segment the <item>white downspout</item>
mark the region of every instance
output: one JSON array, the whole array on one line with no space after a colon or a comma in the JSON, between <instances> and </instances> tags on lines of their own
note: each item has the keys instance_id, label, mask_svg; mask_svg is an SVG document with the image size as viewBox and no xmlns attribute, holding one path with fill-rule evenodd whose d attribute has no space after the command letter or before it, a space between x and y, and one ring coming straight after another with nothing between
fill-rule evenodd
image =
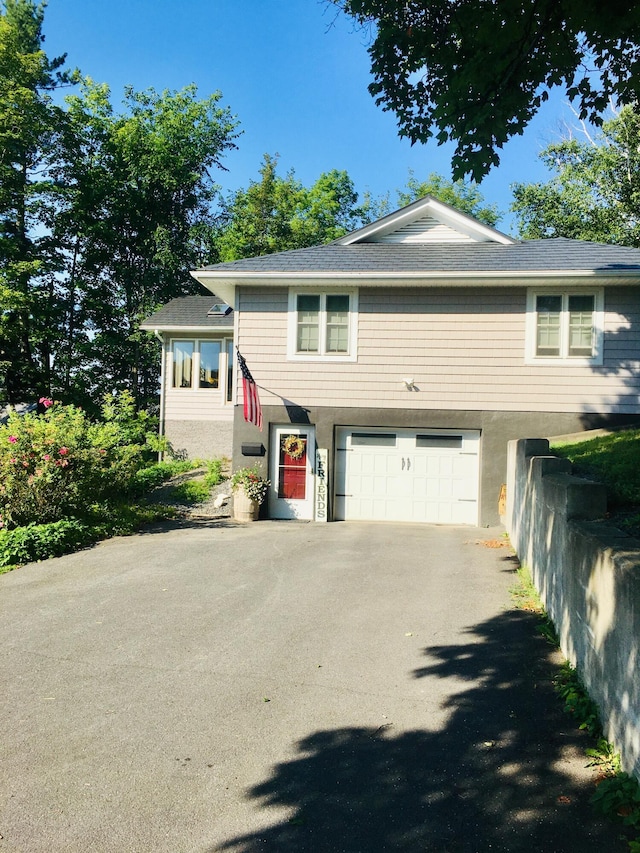
<instances>
[{"instance_id":1,"label":"white downspout","mask_svg":"<svg viewBox=\"0 0 640 853\"><path fill-rule=\"evenodd\" d=\"M165 343L164 339L156 328L153 333L161 343L161 373L160 380L161 386L160 390L159 419L159 436L163 437L165 433L165 365L166 360ZM164 455L163 451L159 451L157 460L162 461Z\"/></svg>"}]
</instances>

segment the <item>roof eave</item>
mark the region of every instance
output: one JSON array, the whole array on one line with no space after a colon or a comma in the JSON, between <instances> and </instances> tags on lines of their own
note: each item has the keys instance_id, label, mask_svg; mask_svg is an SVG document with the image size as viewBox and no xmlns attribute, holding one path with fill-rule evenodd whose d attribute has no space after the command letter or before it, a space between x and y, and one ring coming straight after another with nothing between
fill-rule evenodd
<instances>
[{"instance_id":1,"label":"roof eave","mask_svg":"<svg viewBox=\"0 0 640 853\"><path fill-rule=\"evenodd\" d=\"M230 276L228 271L198 270L191 274L205 286L221 295L235 309L235 292L238 285L265 287L283 286L310 287L355 285L365 283L368 287L397 286L472 286L476 284L489 282L497 286L505 286L557 284L559 279L569 283L576 282L584 284L588 280L597 280L599 284L640 284L640 270L575 270L476 271L397 271L285 272L281 271L263 272L239 271Z\"/></svg>"},{"instance_id":2,"label":"roof eave","mask_svg":"<svg viewBox=\"0 0 640 853\"><path fill-rule=\"evenodd\" d=\"M209 325L205 326L195 325L181 325L175 322L170 324L149 324L143 323L139 325L142 330L151 332L168 333L176 332L183 333L185 332L203 334L201 333L214 333L223 330L227 330L232 333L233 331L233 324L228 324L216 326Z\"/></svg>"}]
</instances>

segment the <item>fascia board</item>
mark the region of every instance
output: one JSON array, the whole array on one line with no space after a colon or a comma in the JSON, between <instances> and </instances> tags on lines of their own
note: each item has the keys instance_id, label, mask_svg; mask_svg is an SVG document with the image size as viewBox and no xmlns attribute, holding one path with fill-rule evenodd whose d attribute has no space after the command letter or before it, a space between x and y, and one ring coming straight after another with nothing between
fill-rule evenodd
<instances>
[{"instance_id":1,"label":"fascia board","mask_svg":"<svg viewBox=\"0 0 640 853\"><path fill-rule=\"evenodd\" d=\"M370 287L381 286L467 286L482 283L492 283L498 286L515 286L534 283L541 285L548 284L556 286L559 280L569 283L595 280L603 284L640 284L640 271L582 270L546 270L542 271L424 271L387 272L361 271L330 273L324 272L266 272L257 274L253 272L237 272L231 280L227 274L210 271L198 271L198 280L207 287L224 296L225 302L235 307L229 298L232 289L234 297L236 286L247 285L265 287L290 286L309 287L365 284Z\"/></svg>"},{"instance_id":2,"label":"fascia board","mask_svg":"<svg viewBox=\"0 0 640 853\"><path fill-rule=\"evenodd\" d=\"M187 333L204 334L216 334L226 330L229 334L233 332L233 326L229 325L219 326L207 326L185 325L179 325L174 323L169 325L147 324L141 324L140 328L145 331L156 332L171 334L183 334Z\"/></svg>"}]
</instances>

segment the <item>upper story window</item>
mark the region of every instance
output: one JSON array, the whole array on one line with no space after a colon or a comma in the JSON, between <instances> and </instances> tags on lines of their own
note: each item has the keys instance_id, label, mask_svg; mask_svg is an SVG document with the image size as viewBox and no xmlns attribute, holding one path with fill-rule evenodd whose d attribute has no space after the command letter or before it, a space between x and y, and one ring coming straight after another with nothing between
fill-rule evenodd
<instances>
[{"instance_id":1,"label":"upper story window","mask_svg":"<svg viewBox=\"0 0 640 853\"><path fill-rule=\"evenodd\" d=\"M331 360L356 361L357 311L357 292L352 290L336 291L334 292L307 292L291 291L289 298L289 358L300 360Z\"/></svg>"},{"instance_id":2,"label":"upper story window","mask_svg":"<svg viewBox=\"0 0 640 853\"><path fill-rule=\"evenodd\" d=\"M214 340L172 340L172 388L224 389L226 401L231 399L231 387L233 372L233 344L231 339L218 339Z\"/></svg>"},{"instance_id":3,"label":"upper story window","mask_svg":"<svg viewBox=\"0 0 640 853\"><path fill-rule=\"evenodd\" d=\"M574 291L530 291L528 295L527 361L538 363L602 364L603 310L603 289Z\"/></svg>"}]
</instances>

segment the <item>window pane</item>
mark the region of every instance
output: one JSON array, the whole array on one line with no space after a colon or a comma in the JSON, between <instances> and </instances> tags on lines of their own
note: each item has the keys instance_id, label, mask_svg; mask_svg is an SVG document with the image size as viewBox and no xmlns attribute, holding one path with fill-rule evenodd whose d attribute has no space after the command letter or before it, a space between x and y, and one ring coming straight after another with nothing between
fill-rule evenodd
<instances>
[{"instance_id":1,"label":"window pane","mask_svg":"<svg viewBox=\"0 0 640 853\"><path fill-rule=\"evenodd\" d=\"M227 380L226 399L230 402L232 401L233 387L234 358L235 356L233 340L229 339L226 341L227 363Z\"/></svg>"},{"instance_id":2,"label":"window pane","mask_svg":"<svg viewBox=\"0 0 640 853\"><path fill-rule=\"evenodd\" d=\"M462 448L462 435L438 435L416 435L416 447L433 448L453 448L458 449Z\"/></svg>"},{"instance_id":3,"label":"window pane","mask_svg":"<svg viewBox=\"0 0 640 853\"><path fill-rule=\"evenodd\" d=\"M199 388L219 388L219 360L221 348L221 341L202 341L200 344L200 373Z\"/></svg>"},{"instance_id":4,"label":"window pane","mask_svg":"<svg viewBox=\"0 0 640 853\"><path fill-rule=\"evenodd\" d=\"M326 315L327 319L326 340L326 352L348 353L349 296L345 295L328 295L326 298Z\"/></svg>"},{"instance_id":5,"label":"window pane","mask_svg":"<svg viewBox=\"0 0 640 853\"><path fill-rule=\"evenodd\" d=\"M591 357L593 353L593 325L594 295L575 295L569 297L569 355Z\"/></svg>"},{"instance_id":6,"label":"window pane","mask_svg":"<svg viewBox=\"0 0 640 853\"><path fill-rule=\"evenodd\" d=\"M300 442L299 447L288 452L285 448L286 438L281 440L279 458L278 491L278 498L293 500L305 500L306 496L307 461L308 435L301 433L295 436Z\"/></svg>"},{"instance_id":7,"label":"window pane","mask_svg":"<svg viewBox=\"0 0 640 853\"><path fill-rule=\"evenodd\" d=\"M562 296L536 296L537 323L536 354L543 356L560 356L560 321L562 302Z\"/></svg>"},{"instance_id":8,"label":"window pane","mask_svg":"<svg viewBox=\"0 0 640 853\"><path fill-rule=\"evenodd\" d=\"M194 345L193 341L175 341L173 344L173 387L190 388L192 383L192 364Z\"/></svg>"},{"instance_id":9,"label":"window pane","mask_svg":"<svg viewBox=\"0 0 640 853\"><path fill-rule=\"evenodd\" d=\"M358 433L354 432L351 436L351 446L373 446L378 447L387 446L396 447L396 434L384 433Z\"/></svg>"},{"instance_id":10,"label":"window pane","mask_svg":"<svg viewBox=\"0 0 640 853\"><path fill-rule=\"evenodd\" d=\"M319 352L319 329L320 307L320 295L297 295L297 352Z\"/></svg>"}]
</instances>

